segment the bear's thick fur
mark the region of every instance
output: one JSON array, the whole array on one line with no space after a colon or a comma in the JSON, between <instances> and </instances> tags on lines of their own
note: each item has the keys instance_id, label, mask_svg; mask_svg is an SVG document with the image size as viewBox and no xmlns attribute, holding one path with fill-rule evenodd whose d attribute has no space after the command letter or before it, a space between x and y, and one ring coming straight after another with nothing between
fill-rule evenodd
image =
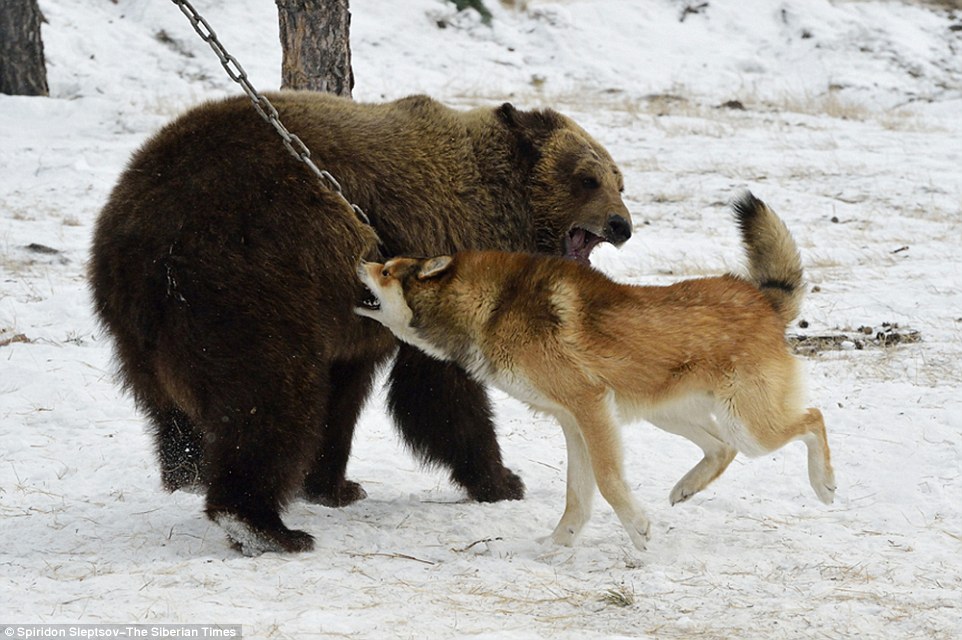
<instances>
[{"instance_id":1,"label":"bear's thick fur","mask_svg":"<svg viewBox=\"0 0 962 640\"><path fill-rule=\"evenodd\" d=\"M115 341L122 379L152 424L165 488L206 488L206 511L243 553L310 550L312 536L285 527L278 512L296 493L323 504L342 505L364 497L364 489L344 477L356 419L376 371L398 348L387 329L352 312L363 291L354 271L359 261L397 255L433 255L471 248L546 252L583 260L602 239L619 244L631 236L630 216L620 196L622 177L607 151L567 117L550 110L524 112L509 105L457 112L421 95L383 104L364 104L308 91L270 95L285 125L311 149L316 164L334 174L348 199L367 213L377 234L286 150L274 130L258 116L244 96L201 105L169 124L134 155L96 223L90 274L97 314ZM521 499L522 481L502 464L486 391L453 365L436 361L409 347L400 347L390 375L388 406L406 442L428 462L444 464L474 500Z\"/></svg>"}]
</instances>

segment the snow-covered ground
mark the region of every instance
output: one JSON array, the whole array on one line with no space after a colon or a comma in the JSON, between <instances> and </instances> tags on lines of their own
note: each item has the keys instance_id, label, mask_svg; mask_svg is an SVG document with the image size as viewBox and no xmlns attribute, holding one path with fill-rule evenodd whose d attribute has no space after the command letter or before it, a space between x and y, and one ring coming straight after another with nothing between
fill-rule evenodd
<instances>
[{"instance_id":1,"label":"snow-covered ground","mask_svg":"<svg viewBox=\"0 0 962 640\"><path fill-rule=\"evenodd\" d=\"M738 267L741 252L724 201L746 185L780 212L800 243L811 288L803 309L807 335L848 335L848 340L805 357L812 402L825 412L839 484L835 505L820 505L806 480L804 446L798 443L759 459L738 458L723 477L689 502L670 508L667 492L701 454L685 441L642 424L625 429L629 479L654 524L648 551L637 552L602 499L578 547L556 548L534 542L552 528L563 507L565 453L559 427L497 394L499 436L507 462L528 484L525 501L472 504L436 470L423 469L399 443L377 394L360 420L349 476L365 485L369 499L339 510L295 502L285 519L317 536L314 553L241 558L203 516L201 496L163 493L142 420L114 383L110 344L92 317L84 273L93 221L130 153L162 124L192 103L237 91L174 4L157 0L41 0L51 98L0 97L0 622L158 622L242 624L246 637L447 638L962 638L962 116L962 17L903 2L802 0L597 0L531 1L515 11L488 0L494 26L432 0L354 0L352 31L356 100L382 100L424 91L458 107L510 100L522 108L551 105L577 119L609 148L622 167L637 233L620 252L607 246L595 253L595 265L625 282L663 283ZM196 5L261 90L277 88L280 62L275 4L264 0L195 0ZM879 348L861 327L922 339Z\"/></svg>"}]
</instances>

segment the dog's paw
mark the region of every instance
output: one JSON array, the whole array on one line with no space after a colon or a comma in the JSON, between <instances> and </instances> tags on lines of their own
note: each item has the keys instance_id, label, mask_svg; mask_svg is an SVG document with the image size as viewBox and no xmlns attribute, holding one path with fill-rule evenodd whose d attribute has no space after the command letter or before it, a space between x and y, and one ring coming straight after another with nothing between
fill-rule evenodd
<instances>
[{"instance_id":1,"label":"dog's paw","mask_svg":"<svg viewBox=\"0 0 962 640\"><path fill-rule=\"evenodd\" d=\"M577 539L579 532L573 525L565 525L559 524L551 534L538 539L538 543L560 546L572 547Z\"/></svg>"},{"instance_id":2,"label":"dog's paw","mask_svg":"<svg viewBox=\"0 0 962 640\"><path fill-rule=\"evenodd\" d=\"M837 485L835 478L834 471L829 467L824 470L810 466L810 473L809 475L810 483L818 498L825 504L833 504Z\"/></svg>"},{"instance_id":3,"label":"dog's paw","mask_svg":"<svg viewBox=\"0 0 962 640\"><path fill-rule=\"evenodd\" d=\"M645 551L647 547L647 543L650 538L650 523L646 517L639 515L632 521L625 524L625 528L632 542L637 549L641 551Z\"/></svg>"},{"instance_id":4,"label":"dog's paw","mask_svg":"<svg viewBox=\"0 0 962 640\"><path fill-rule=\"evenodd\" d=\"M677 484L670 493L670 504L673 506L686 501L698 492L698 490L688 486L687 484L682 481Z\"/></svg>"},{"instance_id":5,"label":"dog's paw","mask_svg":"<svg viewBox=\"0 0 962 640\"><path fill-rule=\"evenodd\" d=\"M574 528L569 526L552 533L550 537L552 542L557 545L569 547L573 546L577 535L577 533Z\"/></svg>"},{"instance_id":6,"label":"dog's paw","mask_svg":"<svg viewBox=\"0 0 962 640\"><path fill-rule=\"evenodd\" d=\"M833 503L836 491L836 485L821 484L812 486L821 502L829 505Z\"/></svg>"}]
</instances>

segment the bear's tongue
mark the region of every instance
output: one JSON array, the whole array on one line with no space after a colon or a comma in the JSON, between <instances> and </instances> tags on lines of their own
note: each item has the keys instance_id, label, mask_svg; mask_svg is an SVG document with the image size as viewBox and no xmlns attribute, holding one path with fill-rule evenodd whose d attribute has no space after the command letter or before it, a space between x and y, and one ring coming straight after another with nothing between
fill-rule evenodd
<instances>
[{"instance_id":1,"label":"bear's tongue","mask_svg":"<svg viewBox=\"0 0 962 640\"><path fill-rule=\"evenodd\" d=\"M604 238L596 235L585 229L576 227L569 232L565 240L565 257L575 260L584 264L590 264L590 254L597 245L604 241Z\"/></svg>"}]
</instances>

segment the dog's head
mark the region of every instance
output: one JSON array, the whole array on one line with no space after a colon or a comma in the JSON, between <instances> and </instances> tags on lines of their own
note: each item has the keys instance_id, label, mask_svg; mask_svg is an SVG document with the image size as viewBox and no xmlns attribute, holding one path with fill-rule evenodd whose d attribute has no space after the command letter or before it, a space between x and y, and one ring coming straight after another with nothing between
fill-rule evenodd
<instances>
[{"instance_id":1,"label":"dog's head","mask_svg":"<svg viewBox=\"0 0 962 640\"><path fill-rule=\"evenodd\" d=\"M400 257L391 259L384 263L362 261L357 268L358 276L368 290L355 311L358 315L373 319L387 328L399 339L421 349L430 355L445 360L450 358L438 346L426 341L419 331L418 317L436 306L437 290L452 266L453 258L448 255L429 258L418 258Z\"/></svg>"}]
</instances>

